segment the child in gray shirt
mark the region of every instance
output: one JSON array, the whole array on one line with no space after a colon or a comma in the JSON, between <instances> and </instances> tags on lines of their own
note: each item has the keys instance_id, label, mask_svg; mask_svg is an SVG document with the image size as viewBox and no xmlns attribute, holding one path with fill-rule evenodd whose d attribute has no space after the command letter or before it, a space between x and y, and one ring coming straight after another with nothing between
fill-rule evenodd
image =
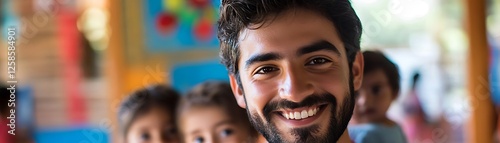
<instances>
[{"instance_id":1,"label":"child in gray shirt","mask_svg":"<svg viewBox=\"0 0 500 143\"><path fill-rule=\"evenodd\" d=\"M407 142L404 133L398 124L388 118L386 114L393 100L397 98L400 88L399 79L400 79L397 66L388 59L380 52L367 51L363 52L365 68L364 69L364 74L362 86L355 95L356 103L353 116L349 128L349 133L352 140L357 143L403 143Z\"/></svg>"}]
</instances>

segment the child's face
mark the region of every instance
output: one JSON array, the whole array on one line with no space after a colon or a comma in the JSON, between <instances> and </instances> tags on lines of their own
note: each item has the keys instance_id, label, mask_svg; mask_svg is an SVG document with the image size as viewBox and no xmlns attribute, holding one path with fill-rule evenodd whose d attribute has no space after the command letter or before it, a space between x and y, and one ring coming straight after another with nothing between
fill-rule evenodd
<instances>
[{"instance_id":1,"label":"child's face","mask_svg":"<svg viewBox=\"0 0 500 143\"><path fill-rule=\"evenodd\" d=\"M180 129L179 129L182 133L184 142L187 143L240 143L245 142L250 135L247 128L246 130L238 121L231 118L222 108L214 106L208 107L196 107L186 110L182 115L180 121Z\"/></svg>"},{"instance_id":2,"label":"child's face","mask_svg":"<svg viewBox=\"0 0 500 143\"><path fill-rule=\"evenodd\" d=\"M382 69L378 69L364 74L362 86L359 90L356 99L356 105L354 111L353 119L358 123L379 123L386 119L386 113L392 102L395 96L388 81L387 77Z\"/></svg>"},{"instance_id":3,"label":"child's face","mask_svg":"<svg viewBox=\"0 0 500 143\"><path fill-rule=\"evenodd\" d=\"M179 142L172 116L166 111L156 107L153 107L141 116L136 118L131 124L128 132L126 136L126 143L175 143Z\"/></svg>"}]
</instances>

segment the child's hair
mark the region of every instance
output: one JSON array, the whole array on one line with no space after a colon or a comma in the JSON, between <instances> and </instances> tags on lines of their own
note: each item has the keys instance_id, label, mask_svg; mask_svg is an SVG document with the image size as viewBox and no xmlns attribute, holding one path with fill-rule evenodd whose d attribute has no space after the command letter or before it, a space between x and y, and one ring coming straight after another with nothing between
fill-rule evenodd
<instances>
[{"instance_id":1,"label":"child's hair","mask_svg":"<svg viewBox=\"0 0 500 143\"><path fill-rule=\"evenodd\" d=\"M145 113L153 107L159 107L167 112L172 115L176 114L175 113L175 109L178 103L179 95L176 91L169 87L165 85L155 85L137 91L127 97L121 104L119 108L118 116L119 124L120 129L122 130L124 135L126 135L131 124L137 117Z\"/></svg>"},{"instance_id":2,"label":"child's hair","mask_svg":"<svg viewBox=\"0 0 500 143\"><path fill-rule=\"evenodd\" d=\"M252 137L256 137L257 133L251 125L248 119L245 109L239 107L229 84L221 81L209 81L203 83L196 86L186 94L179 104L179 108L177 108L177 118L180 118L183 112L191 108L212 106L221 107L227 115L228 115L236 121L241 121L242 125L247 128Z\"/></svg>"},{"instance_id":3,"label":"child's hair","mask_svg":"<svg viewBox=\"0 0 500 143\"><path fill-rule=\"evenodd\" d=\"M365 51L363 52L364 60L364 74L366 74L379 69L383 70L383 71L387 78L393 92L394 96L397 96L399 92L400 88L400 77L397 65L392 62L382 53L378 51Z\"/></svg>"}]
</instances>

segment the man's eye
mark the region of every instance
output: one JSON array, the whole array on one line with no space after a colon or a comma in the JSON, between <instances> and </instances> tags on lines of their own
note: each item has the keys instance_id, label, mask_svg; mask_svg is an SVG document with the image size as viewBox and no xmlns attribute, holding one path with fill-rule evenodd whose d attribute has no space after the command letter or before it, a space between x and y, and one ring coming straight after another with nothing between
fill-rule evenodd
<instances>
[{"instance_id":1,"label":"man's eye","mask_svg":"<svg viewBox=\"0 0 500 143\"><path fill-rule=\"evenodd\" d=\"M264 68L260 68L255 74L265 74L271 72L276 71L279 69L272 67L262 67Z\"/></svg>"},{"instance_id":2,"label":"man's eye","mask_svg":"<svg viewBox=\"0 0 500 143\"><path fill-rule=\"evenodd\" d=\"M332 61L329 60L324 58L316 58L314 59L313 59L306 64L309 65L315 65L327 63Z\"/></svg>"},{"instance_id":3,"label":"man's eye","mask_svg":"<svg viewBox=\"0 0 500 143\"><path fill-rule=\"evenodd\" d=\"M151 137L149 133L142 133L141 136L141 140L145 141L149 141Z\"/></svg>"},{"instance_id":4,"label":"man's eye","mask_svg":"<svg viewBox=\"0 0 500 143\"><path fill-rule=\"evenodd\" d=\"M233 132L233 130L229 129L224 129L221 133L222 136L225 137L230 136Z\"/></svg>"},{"instance_id":5,"label":"man's eye","mask_svg":"<svg viewBox=\"0 0 500 143\"><path fill-rule=\"evenodd\" d=\"M203 143L204 141L205 140L201 137L196 137L194 141L194 143Z\"/></svg>"}]
</instances>

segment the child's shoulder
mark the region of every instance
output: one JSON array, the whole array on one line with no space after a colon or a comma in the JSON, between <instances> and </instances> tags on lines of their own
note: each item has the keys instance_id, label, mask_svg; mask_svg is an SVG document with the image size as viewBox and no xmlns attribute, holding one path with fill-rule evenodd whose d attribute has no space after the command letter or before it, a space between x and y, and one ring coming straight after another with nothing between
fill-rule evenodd
<instances>
[{"instance_id":1,"label":"child's shoulder","mask_svg":"<svg viewBox=\"0 0 500 143\"><path fill-rule=\"evenodd\" d=\"M377 124L367 123L369 124L364 124L352 125L348 127L349 133L362 133L371 132L375 132L381 128L381 126Z\"/></svg>"},{"instance_id":2,"label":"child's shoulder","mask_svg":"<svg viewBox=\"0 0 500 143\"><path fill-rule=\"evenodd\" d=\"M392 125L384 125L371 123L369 124L363 124L359 125L349 126L348 131L349 129L349 134L353 140L357 142L366 143L366 141L374 142L383 142L391 141L401 142L399 141L399 137L393 138L396 136L402 135L404 136L400 127L396 124ZM404 137L402 138L404 141Z\"/></svg>"}]
</instances>

